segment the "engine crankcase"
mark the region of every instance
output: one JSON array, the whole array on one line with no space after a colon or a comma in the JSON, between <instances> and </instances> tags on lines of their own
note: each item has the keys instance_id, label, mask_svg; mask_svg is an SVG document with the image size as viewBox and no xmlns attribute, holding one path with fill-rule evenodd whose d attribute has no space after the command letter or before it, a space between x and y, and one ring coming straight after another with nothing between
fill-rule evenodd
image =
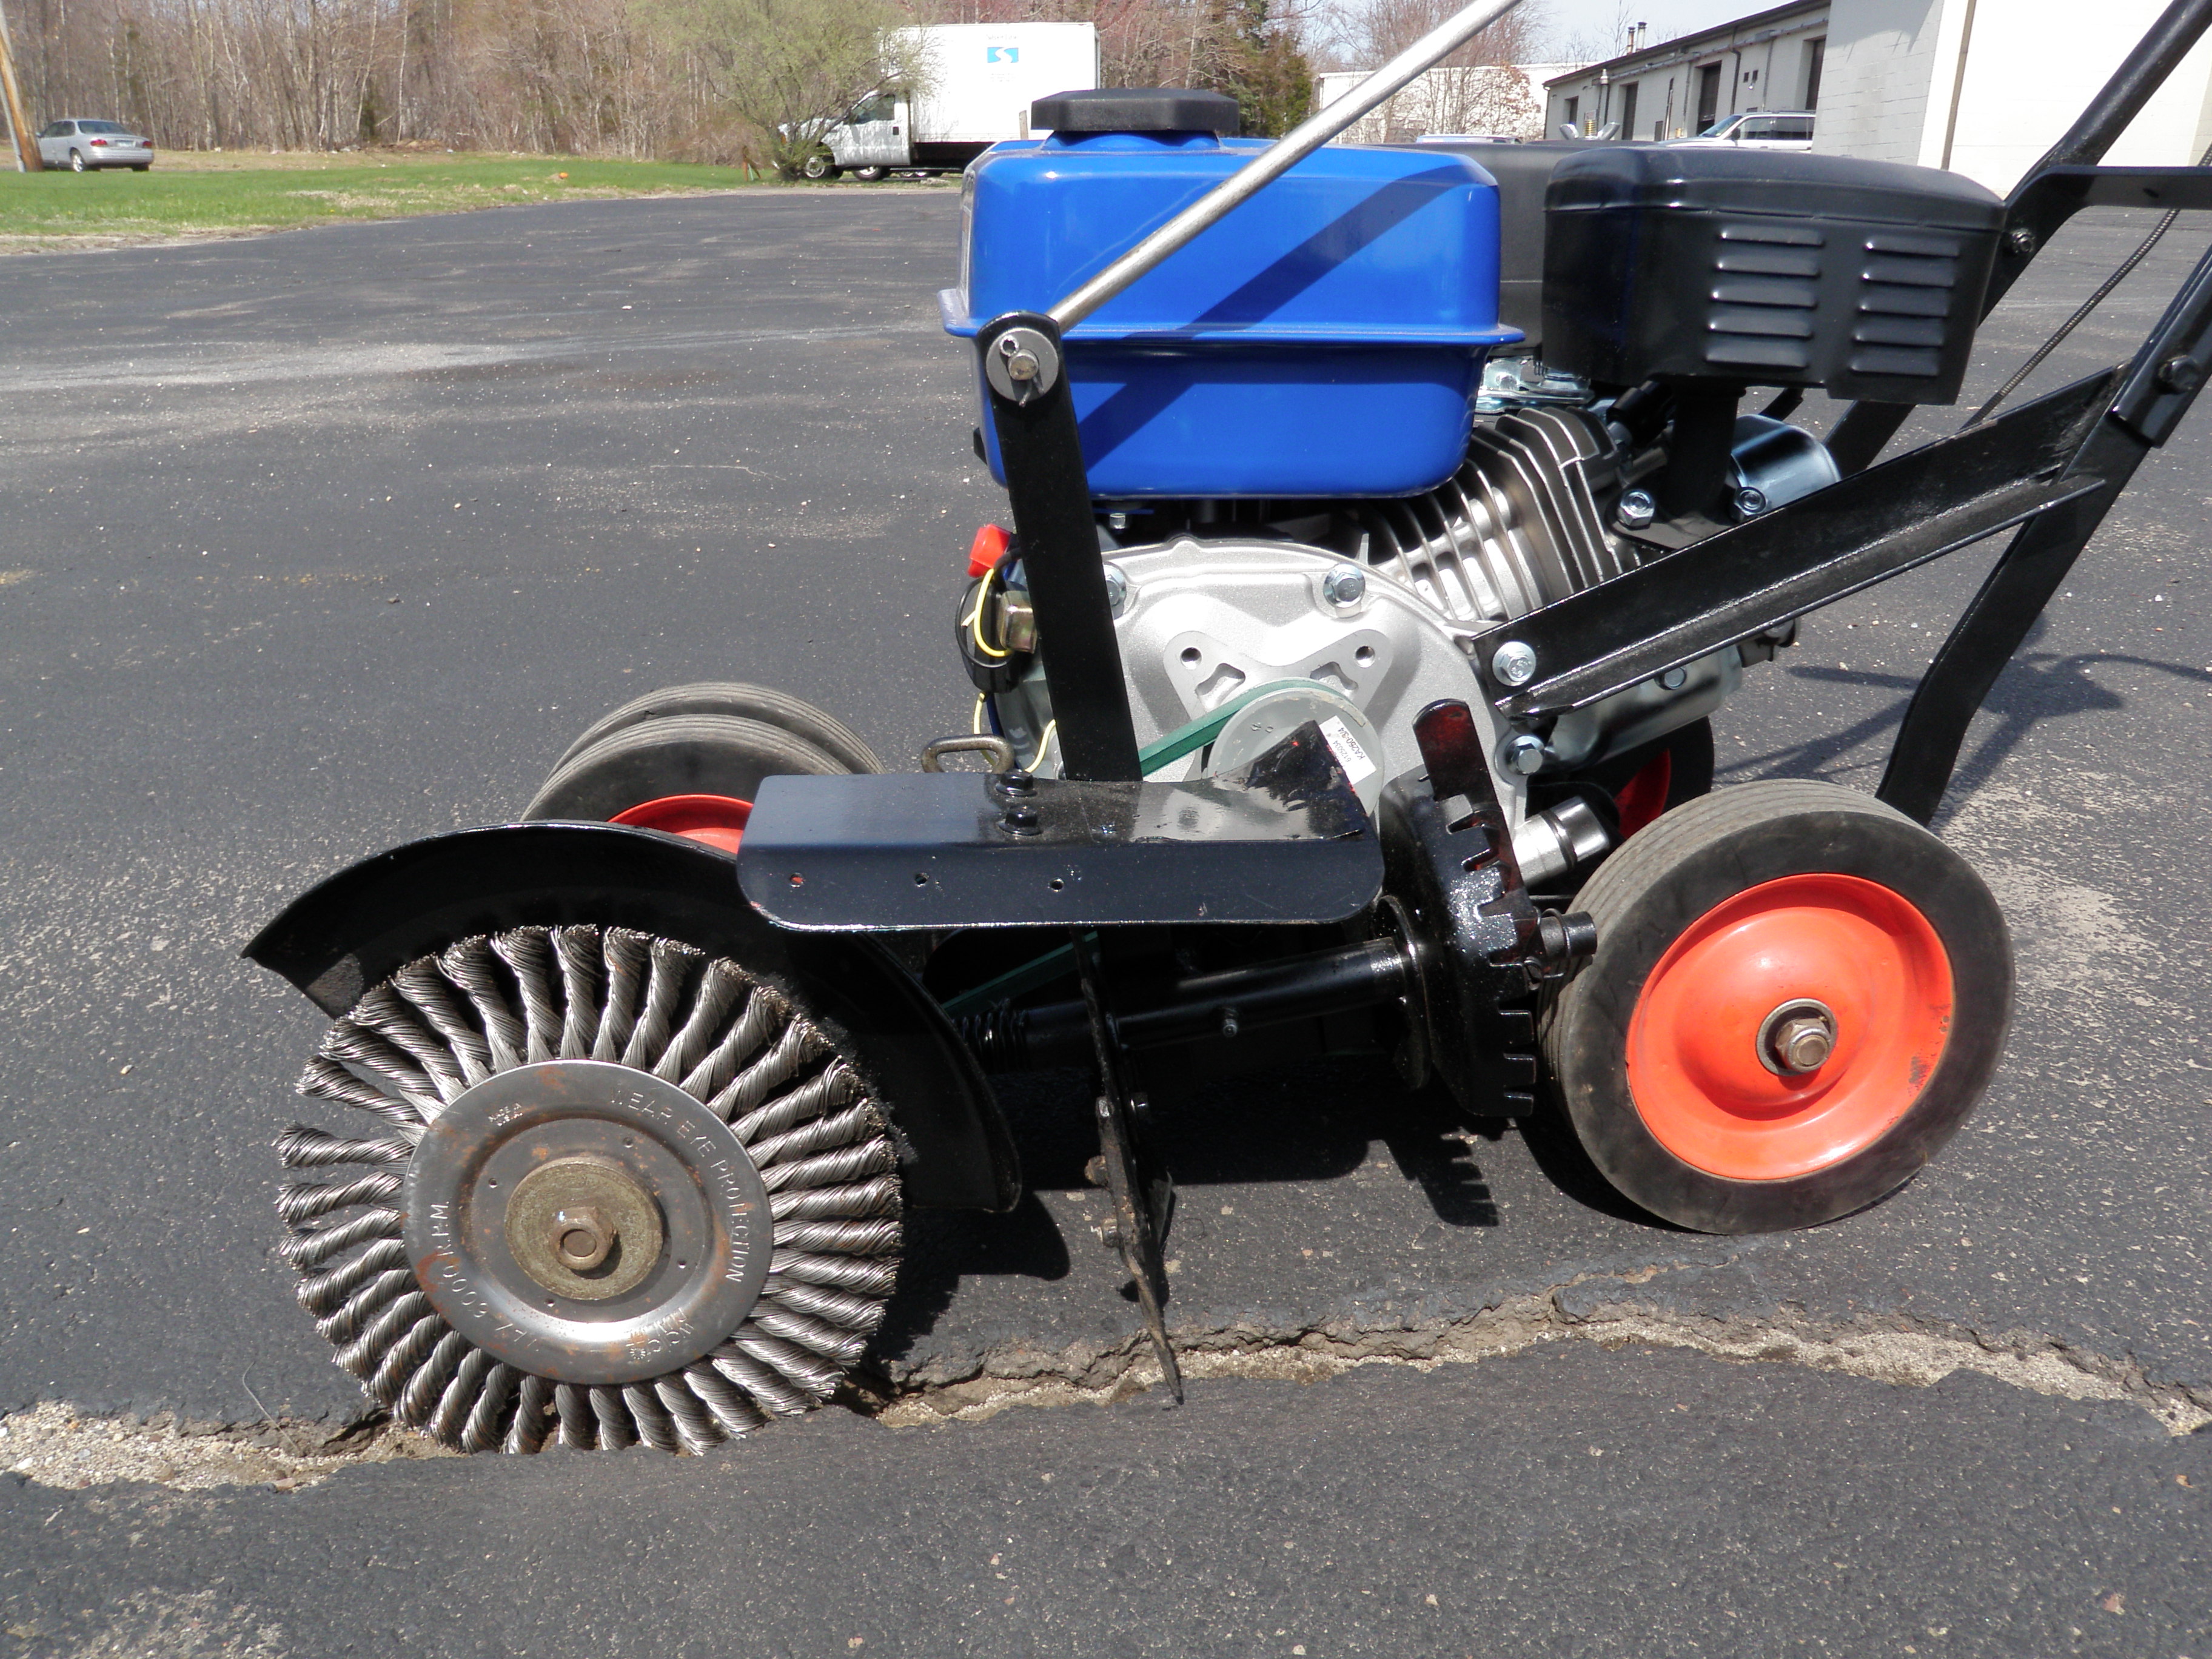
<instances>
[{"instance_id":1,"label":"engine crankcase","mask_svg":"<svg viewBox=\"0 0 2212 1659\"><path fill-rule=\"evenodd\" d=\"M1363 712L1380 737L1382 775L1395 776L1422 764L1411 723L1421 708L1443 697L1468 700L1490 720L1462 641L1473 637L1391 577L1322 550L1279 542L1179 538L1164 545L1117 553L1111 558L1126 584L1115 624L1140 745L1206 714L1242 692L1282 680L1309 680L1333 689ZM1158 775L1170 780L1197 774L1196 755Z\"/></svg>"}]
</instances>

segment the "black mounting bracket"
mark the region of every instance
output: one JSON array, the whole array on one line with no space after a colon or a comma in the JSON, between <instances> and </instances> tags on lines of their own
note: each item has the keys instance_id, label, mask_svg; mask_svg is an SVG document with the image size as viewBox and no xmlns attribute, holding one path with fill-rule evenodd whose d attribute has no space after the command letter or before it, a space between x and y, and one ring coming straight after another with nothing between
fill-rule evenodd
<instances>
[{"instance_id":1,"label":"black mounting bracket","mask_svg":"<svg viewBox=\"0 0 2212 1659\"><path fill-rule=\"evenodd\" d=\"M977 333L975 343L1034 608L1065 777L1078 780L1137 780L1141 771L1064 349L1056 324L1042 313L1012 313L994 319Z\"/></svg>"},{"instance_id":2,"label":"black mounting bracket","mask_svg":"<svg viewBox=\"0 0 2212 1659\"><path fill-rule=\"evenodd\" d=\"M1164 1170L1144 1154L1140 1120L1146 1103L1132 1089L1123 1070L1121 1046L1106 1002L1095 936L1077 931L1072 940L1091 1033L1098 1082L1094 1104L1100 1142L1099 1162L1113 1212L1104 1240L1118 1251L1133 1280L1149 1334L1172 1397L1179 1406L1184 1400L1183 1382L1165 1323L1164 1309L1169 1296L1164 1247L1173 1201L1173 1185Z\"/></svg>"}]
</instances>

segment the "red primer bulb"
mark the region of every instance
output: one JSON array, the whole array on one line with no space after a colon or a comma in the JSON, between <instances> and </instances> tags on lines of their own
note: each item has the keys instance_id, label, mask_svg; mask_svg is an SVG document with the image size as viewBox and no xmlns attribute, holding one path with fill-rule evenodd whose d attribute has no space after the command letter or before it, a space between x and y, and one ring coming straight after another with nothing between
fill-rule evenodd
<instances>
[{"instance_id":1,"label":"red primer bulb","mask_svg":"<svg viewBox=\"0 0 2212 1659\"><path fill-rule=\"evenodd\" d=\"M1010 532L995 524L986 523L978 528L971 542L968 557L968 576L972 580L986 575L995 568L1006 553L1011 540Z\"/></svg>"}]
</instances>

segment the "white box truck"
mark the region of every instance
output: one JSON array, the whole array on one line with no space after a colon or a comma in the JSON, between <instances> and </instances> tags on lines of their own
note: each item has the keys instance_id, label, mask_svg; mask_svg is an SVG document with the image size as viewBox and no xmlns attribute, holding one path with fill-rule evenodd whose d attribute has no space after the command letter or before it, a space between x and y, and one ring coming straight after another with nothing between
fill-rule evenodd
<instances>
[{"instance_id":1,"label":"white box truck","mask_svg":"<svg viewBox=\"0 0 2212 1659\"><path fill-rule=\"evenodd\" d=\"M1097 87L1099 70L1097 29L1091 22L933 25L898 31L893 58L918 65L915 89L889 86L868 96L823 137L826 153L817 152L805 169L810 177L827 177L843 170L862 179L878 179L892 170L957 172L994 143L1032 137L1028 118L1031 101L1056 93Z\"/></svg>"}]
</instances>

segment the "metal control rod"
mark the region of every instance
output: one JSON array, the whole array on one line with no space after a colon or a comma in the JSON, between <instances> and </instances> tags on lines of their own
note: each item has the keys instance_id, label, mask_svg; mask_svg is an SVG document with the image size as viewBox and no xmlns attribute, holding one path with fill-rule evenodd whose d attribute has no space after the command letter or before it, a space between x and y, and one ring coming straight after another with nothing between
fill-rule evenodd
<instances>
[{"instance_id":1,"label":"metal control rod","mask_svg":"<svg viewBox=\"0 0 2212 1659\"><path fill-rule=\"evenodd\" d=\"M1243 1032L1290 1021L1353 1011L1402 998L1411 983L1412 963L1403 944L1387 939L1185 978L1167 986L1156 1004L1115 1015L1114 1030L1124 1049L1145 1048L1216 1037L1231 1040ZM963 1034L987 1072L1006 1072L1079 1064L1091 1040L1085 1003L1071 1001L969 1017L962 1022Z\"/></svg>"},{"instance_id":2,"label":"metal control rod","mask_svg":"<svg viewBox=\"0 0 2212 1659\"><path fill-rule=\"evenodd\" d=\"M1477 0L1389 61L1347 94L1306 120L1212 190L1050 308L1047 313L1063 333L1125 289L1271 182L1338 135L1483 29L1514 9L1520 0Z\"/></svg>"}]
</instances>

